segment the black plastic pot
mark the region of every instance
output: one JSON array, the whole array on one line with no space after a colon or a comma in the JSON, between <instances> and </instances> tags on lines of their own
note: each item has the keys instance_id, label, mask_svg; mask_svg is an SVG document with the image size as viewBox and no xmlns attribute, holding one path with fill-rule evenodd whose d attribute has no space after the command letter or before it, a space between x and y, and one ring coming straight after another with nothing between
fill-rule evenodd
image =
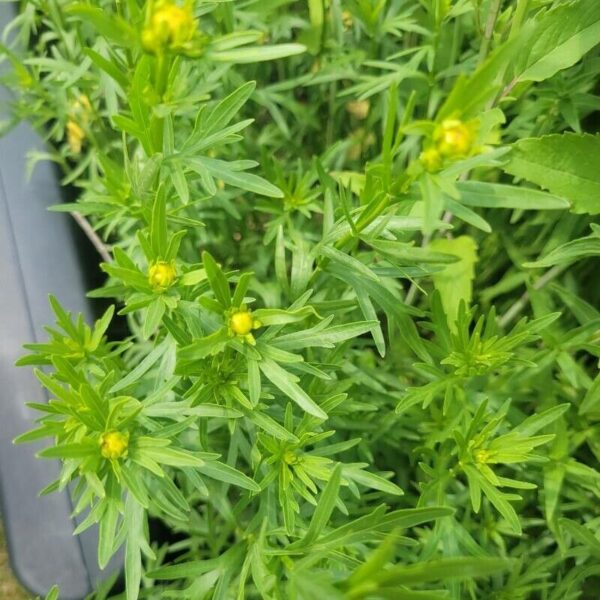
<instances>
[{"instance_id":1,"label":"black plastic pot","mask_svg":"<svg viewBox=\"0 0 600 600\"><path fill-rule=\"evenodd\" d=\"M63 600L78 600L84 597L103 576L96 564L97 531L92 529L79 536L72 535L77 523L71 516L73 506L68 491L38 498L38 492L58 477L59 465L56 461L35 459L34 455L42 445L13 446L12 439L31 428L39 414L25 406L25 402L44 402L48 399L29 369L14 367L15 360L23 353L22 344L27 341L43 341L47 338L42 326L55 322L46 298L52 292L69 311L82 312L90 322L92 309L85 298L85 273L80 256L88 251L76 238L71 216L49 212L46 207L60 202L62 191L51 163L38 163L31 178L26 176L26 154L33 149L43 149L40 140L26 124L21 124L0 140L0 504L8 545L10 561L16 576L29 591L43 596L53 584L59 584ZM0 30L13 17L13 7L0 3ZM8 92L0 87L0 115L6 112L9 97ZM115 571L116 562L106 570Z\"/></svg>"}]
</instances>

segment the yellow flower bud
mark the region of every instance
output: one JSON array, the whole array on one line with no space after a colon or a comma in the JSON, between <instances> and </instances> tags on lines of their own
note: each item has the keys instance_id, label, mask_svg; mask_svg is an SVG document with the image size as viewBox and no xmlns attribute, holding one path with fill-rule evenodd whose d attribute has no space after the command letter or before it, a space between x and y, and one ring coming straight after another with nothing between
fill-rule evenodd
<instances>
[{"instance_id":1,"label":"yellow flower bud","mask_svg":"<svg viewBox=\"0 0 600 600\"><path fill-rule=\"evenodd\" d=\"M467 156L471 152L474 142L474 133L471 127L458 119L446 119L439 125L434 134L434 140L436 141L439 152L444 156L451 157L456 157Z\"/></svg>"},{"instance_id":2,"label":"yellow flower bud","mask_svg":"<svg viewBox=\"0 0 600 600\"><path fill-rule=\"evenodd\" d=\"M83 142L86 136L85 132L81 126L74 120L70 119L67 123L66 129L67 135L67 142L69 146L70 150L73 154L79 154L82 149Z\"/></svg>"},{"instance_id":3,"label":"yellow flower bud","mask_svg":"<svg viewBox=\"0 0 600 600\"><path fill-rule=\"evenodd\" d=\"M249 334L253 328L254 324L254 321L250 312L248 311L240 311L235 313L230 317L229 326L232 332L236 335L241 336L245 336Z\"/></svg>"},{"instance_id":4,"label":"yellow flower bud","mask_svg":"<svg viewBox=\"0 0 600 600\"><path fill-rule=\"evenodd\" d=\"M436 171L440 169L442 165L442 158L439 151L435 147L431 147L424 150L420 153L419 159L426 171Z\"/></svg>"},{"instance_id":5,"label":"yellow flower bud","mask_svg":"<svg viewBox=\"0 0 600 600\"><path fill-rule=\"evenodd\" d=\"M89 99L86 95L82 94L71 104L69 113L70 117L66 126L67 142L72 153L78 155L81 151L86 135L84 128L89 124L92 108Z\"/></svg>"},{"instance_id":6,"label":"yellow flower bud","mask_svg":"<svg viewBox=\"0 0 600 600\"><path fill-rule=\"evenodd\" d=\"M100 449L103 457L109 459L118 459L124 457L127 453L129 441L129 432L123 433L117 431L110 431L102 434L100 438Z\"/></svg>"},{"instance_id":7,"label":"yellow flower bud","mask_svg":"<svg viewBox=\"0 0 600 600\"><path fill-rule=\"evenodd\" d=\"M353 16L351 12L347 10L343 10L341 14L342 23L344 30L348 30L352 28L353 24Z\"/></svg>"},{"instance_id":8,"label":"yellow flower bud","mask_svg":"<svg viewBox=\"0 0 600 600\"><path fill-rule=\"evenodd\" d=\"M92 110L91 104L88 96L84 94L80 94L76 100L72 104L71 108L71 112L76 115L80 115L83 121L87 123L90 114Z\"/></svg>"},{"instance_id":9,"label":"yellow flower bud","mask_svg":"<svg viewBox=\"0 0 600 600\"><path fill-rule=\"evenodd\" d=\"M254 346L256 342L251 330L261 327L261 323L252 317L251 311L244 308L238 308L229 313L228 326L230 335L240 338L249 345Z\"/></svg>"},{"instance_id":10,"label":"yellow flower bud","mask_svg":"<svg viewBox=\"0 0 600 600\"><path fill-rule=\"evenodd\" d=\"M363 100L361 101L351 101L346 104L346 109L351 115L360 120L364 120L368 115L370 108L370 104L368 100Z\"/></svg>"},{"instance_id":11,"label":"yellow flower bud","mask_svg":"<svg viewBox=\"0 0 600 600\"><path fill-rule=\"evenodd\" d=\"M142 43L147 52L158 53L165 50L175 50L182 49L193 37L196 31L196 24L193 14L191 5L188 1L184 6L180 6L171 0L166 0L157 2L142 32Z\"/></svg>"},{"instance_id":12,"label":"yellow flower bud","mask_svg":"<svg viewBox=\"0 0 600 600\"><path fill-rule=\"evenodd\" d=\"M153 290L161 293L171 286L176 278L177 274L175 266L173 262L158 261L151 265L148 272L148 281Z\"/></svg>"}]
</instances>

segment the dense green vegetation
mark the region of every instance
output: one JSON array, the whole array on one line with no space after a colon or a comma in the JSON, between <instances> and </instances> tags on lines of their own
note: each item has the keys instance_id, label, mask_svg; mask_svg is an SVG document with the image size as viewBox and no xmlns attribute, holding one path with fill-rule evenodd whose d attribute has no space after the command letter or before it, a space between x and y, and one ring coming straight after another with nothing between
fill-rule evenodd
<instances>
[{"instance_id":1,"label":"dense green vegetation","mask_svg":"<svg viewBox=\"0 0 600 600\"><path fill-rule=\"evenodd\" d=\"M176 2L172 0L29 0L8 30L2 54L13 66L8 82L15 88L14 121L29 119L48 139L48 153L31 157L56 161L78 201L54 207L93 225L107 283L89 294L112 304L93 326L69 314L52 298L57 320L44 344L29 344L20 365L35 365L38 378L52 396L37 426L19 440L52 439L39 456L63 461L62 476L46 493L75 482L77 512L91 509L80 530L99 522L99 564L125 545L126 598L325 600L392 599L567 600L596 597L600 586L600 459L599 296L600 137L594 136L600 102L600 3L593 0L255 0Z\"/></svg>"}]
</instances>

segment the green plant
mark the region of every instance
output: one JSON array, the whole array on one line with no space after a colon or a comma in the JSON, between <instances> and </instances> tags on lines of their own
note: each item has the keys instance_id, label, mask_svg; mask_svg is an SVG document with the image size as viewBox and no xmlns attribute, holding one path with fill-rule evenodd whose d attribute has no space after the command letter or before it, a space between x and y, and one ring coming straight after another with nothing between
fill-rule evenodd
<instances>
[{"instance_id":1,"label":"green plant","mask_svg":"<svg viewBox=\"0 0 600 600\"><path fill-rule=\"evenodd\" d=\"M62 475L45 493L75 483L76 513L90 509L78 532L98 522L100 565L125 545L126 598L413 599L417 598L592 598L598 584L600 413L598 278L600 142L594 131L600 100L594 93L599 80L600 4L591 0L468 0L215 2L30 0L9 27L3 52L13 67L9 82L19 93L13 104L14 121L27 117L47 136L49 153L31 157L57 161L79 200L54 207L93 224L107 284L89 295L114 301L92 328L51 300L58 321L45 344L32 344L19 364L46 366L35 373L52 396L37 427L17 440L53 439L40 456L62 460ZM160 519L174 535L166 540L150 536L149 519ZM129 336L113 341L114 310L126 318Z\"/></svg>"}]
</instances>

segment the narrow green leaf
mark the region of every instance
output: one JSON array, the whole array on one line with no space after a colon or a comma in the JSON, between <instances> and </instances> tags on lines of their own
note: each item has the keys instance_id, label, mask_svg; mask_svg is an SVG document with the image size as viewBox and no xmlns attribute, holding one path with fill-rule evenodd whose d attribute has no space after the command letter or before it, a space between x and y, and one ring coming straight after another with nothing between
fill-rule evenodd
<instances>
[{"instance_id":1,"label":"narrow green leaf","mask_svg":"<svg viewBox=\"0 0 600 600\"><path fill-rule=\"evenodd\" d=\"M131 495L128 495L125 505L125 520L127 531L125 559L126 600L138 600L142 574L142 567L140 543L140 539L144 536L143 527L144 508L135 501Z\"/></svg>"},{"instance_id":2,"label":"narrow green leaf","mask_svg":"<svg viewBox=\"0 0 600 600\"><path fill-rule=\"evenodd\" d=\"M52 587L46 595L44 600L59 600L59 596L60 590L58 586L57 585L53 585Z\"/></svg>"},{"instance_id":3,"label":"narrow green leaf","mask_svg":"<svg viewBox=\"0 0 600 600\"><path fill-rule=\"evenodd\" d=\"M231 305L231 295L228 281L222 270L209 252L204 251L202 257L205 271L216 299L225 308L229 308Z\"/></svg>"},{"instance_id":4,"label":"narrow green leaf","mask_svg":"<svg viewBox=\"0 0 600 600\"><path fill-rule=\"evenodd\" d=\"M520 520L516 512L509 502L505 498L503 493L497 489L483 477L479 479L479 483L485 495L490 502L506 520L511 528L516 534L521 535L522 531Z\"/></svg>"},{"instance_id":5,"label":"narrow green leaf","mask_svg":"<svg viewBox=\"0 0 600 600\"><path fill-rule=\"evenodd\" d=\"M334 469L322 493L309 525L307 532L301 541L302 546L309 545L319 537L328 523L337 501L340 487L342 472L342 467L339 463Z\"/></svg>"},{"instance_id":6,"label":"narrow green leaf","mask_svg":"<svg viewBox=\"0 0 600 600\"><path fill-rule=\"evenodd\" d=\"M110 388L109 393L115 393L124 389L137 382L165 353L170 342L166 339L157 346L131 371L122 379Z\"/></svg>"},{"instance_id":7,"label":"narrow green leaf","mask_svg":"<svg viewBox=\"0 0 600 600\"><path fill-rule=\"evenodd\" d=\"M598 374L586 394L579 409L579 414L583 415L591 412L600 411L600 376Z\"/></svg>"},{"instance_id":8,"label":"narrow green leaf","mask_svg":"<svg viewBox=\"0 0 600 600\"><path fill-rule=\"evenodd\" d=\"M528 210L564 210L570 207L569 201L565 199L546 192L518 186L472 181L464 181L456 184L460 194L460 202L468 206Z\"/></svg>"},{"instance_id":9,"label":"narrow green leaf","mask_svg":"<svg viewBox=\"0 0 600 600\"><path fill-rule=\"evenodd\" d=\"M287 396L295 402L305 411L309 414L323 420L327 419L327 415L297 384L298 378L285 370L272 360L266 359L259 362L260 369L271 382Z\"/></svg>"},{"instance_id":10,"label":"narrow green leaf","mask_svg":"<svg viewBox=\"0 0 600 600\"><path fill-rule=\"evenodd\" d=\"M156 330L159 326L166 309L166 306L161 297L158 297L149 305L146 311L142 331L142 335L144 339L148 339Z\"/></svg>"},{"instance_id":11,"label":"narrow green leaf","mask_svg":"<svg viewBox=\"0 0 600 600\"><path fill-rule=\"evenodd\" d=\"M222 62L229 62L238 64L242 64L259 62L279 59L304 53L307 48L301 44L287 43L289 44L269 45L237 48L228 50L214 51L210 51L208 55L212 60Z\"/></svg>"},{"instance_id":12,"label":"narrow green leaf","mask_svg":"<svg viewBox=\"0 0 600 600\"><path fill-rule=\"evenodd\" d=\"M547 255L536 261L532 262L526 262L523 266L527 268L547 268L552 266L569 264L583 258L600 255L600 236L596 231L594 233L586 237L567 242L550 251Z\"/></svg>"},{"instance_id":13,"label":"narrow green leaf","mask_svg":"<svg viewBox=\"0 0 600 600\"><path fill-rule=\"evenodd\" d=\"M559 521L560 526L565 530L578 542L590 550L595 556L600 558L600 542L591 530L579 523L571 519L561 518Z\"/></svg>"},{"instance_id":14,"label":"narrow green leaf","mask_svg":"<svg viewBox=\"0 0 600 600\"><path fill-rule=\"evenodd\" d=\"M530 436L536 433L562 416L570 407L570 403L565 403L551 408L541 413L533 415L529 417L514 428L513 427L512 433L524 436Z\"/></svg>"},{"instance_id":15,"label":"narrow green leaf","mask_svg":"<svg viewBox=\"0 0 600 600\"><path fill-rule=\"evenodd\" d=\"M227 126L232 119L246 102L256 87L256 81L248 81L218 103L210 113L206 119L206 127L203 131L204 135L208 135Z\"/></svg>"},{"instance_id":16,"label":"narrow green leaf","mask_svg":"<svg viewBox=\"0 0 600 600\"><path fill-rule=\"evenodd\" d=\"M211 460L200 466L198 470L205 475L211 478L243 488L257 493L261 491L260 487L255 481L233 467L229 465L216 460Z\"/></svg>"},{"instance_id":17,"label":"narrow green leaf","mask_svg":"<svg viewBox=\"0 0 600 600\"><path fill-rule=\"evenodd\" d=\"M457 579L466 579L474 577L485 577L510 570L511 562L504 559L479 557L454 557L435 560L425 561L418 564L406 566L402 565L383 570L375 580L381 584L400 583L404 585L417 584L440 580Z\"/></svg>"},{"instance_id":18,"label":"narrow green leaf","mask_svg":"<svg viewBox=\"0 0 600 600\"><path fill-rule=\"evenodd\" d=\"M279 325L298 322L305 319L310 316L319 316L312 306L304 306L297 309L272 309L266 308L253 311L253 316L260 321L262 325L268 326L273 325Z\"/></svg>"},{"instance_id":19,"label":"narrow green leaf","mask_svg":"<svg viewBox=\"0 0 600 600\"><path fill-rule=\"evenodd\" d=\"M176 467L201 467L206 464L204 460L197 456L187 451L180 449L168 447L161 447L156 446L152 447L137 448L135 452L135 457L141 457L148 458L158 463Z\"/></svg>"},{"instance_id":20,"label":"narrow green leaf","mask_svg":"<svg viewBox=\"0 0 600 600\"><path fill-rule=\"evenodd\" d=\"M72 443L70 444L64 444L51 447L41 450L37 455L38 457L45 458L50 458L73 459L90 457L99 452L99 449L94 446L95 445L80 443Z\"/></svg>"},{"instance_id":21,"label":"narrow green leaf","mask_svg":"<svg viewBox=\"0 0 600 600\"><path fill-rule=\"evenodd\" d=\"M403 264L422 263L450 264L458 262L460 259L456 255L447 253L434 251L429 247L424 248L401 242L384 240L378 240L372 241L367 239L366 242L376 250L383 254L399 261Z\"/></svg>"},{"instance_id":22,"label":"narrow green leaf","mask_svg":"<svg viewBox=\"0 0 600 600\"><path fill-rule=\"evenodd\" d=\"M160 190L156 195L152 210L152 214L150 228L150 237L155 258L166 258L167 250L167 232L166 209L166 200L163 192Z\"/></svg>"},{"instance_id":23,"label":"narrow green leaf","mask_svg":"<svg viewBox=\"0 0 600 600\"><path fill-rule=\"evenodd\" d=\"M350 339L353 339L369 332L375 326L379 325L379 321L361 321L322 328L323 323L326 325L331 322L331 318L312 328L279 336L272 343L281 348L289 350L298 350L309 347L314 347L333 348L338 344Z\"/></svg>"},{"instance_id":24,"label":"narrow green leaf","mask_svg":"<svg viewBox=\"0 0 600 600\"><path fill-rule=\"evenodd\" d=\"M105 568L116 550L115 545L116 532L119 515L119 511L115 500L108 498L104 500L106 507L101 519L100 519L98 543L98 563L101 569Z\"/></svg>"},{"instance_id":25,"label":"narrow green leaf","mask_svg":"<svg viewBox=\"0 0 600 600\"><path fill-rule=\"evenodd\" d=\"M258 411L245 411L245 416L258 427L270 435L277 439L288 442L295 443L299 442L298 438L291 432L265 413Z\"/></svg>"},{"instance_id":26,"label":"narrow green leaf","mask_svg":"<svg viewBox=\"0 0 600 600\"><path fill-rule=\"evenodd\" d=\"M207 336L194 341L190 344L180 349L177 353L178 362L185 370L185 364L199 360L207 356L221 352L230 338L226 328L224 327Z\"/></svg>"},{"instance_id":27,"label":"narrow green leaf","mask_svg":"<svg viewBox=\"0 0 600 600\"><path fill-rule=\"evenodd\" d=\"M399 496L404 494L403 490L398 486L390 481L380 476L353 465L344 465L343 473L344 477L352 480L364 486L381 491L388 494Z\"/></svg>"},{"instance_id":28,"label":"narrow green leaf","mask_svg":"<svg viewBox=\"0 0 600 600\"><path fill-rule=\"evenodd\" d=\"M283 197L283 192L278 188L260 176L245 172L233 167L232 163L228 163L222 160L205 157L195 157L188 159L187 163L190 168L199 172L206 171L213 177L222 181L234 187L261 195L269 197L279 198Z\"/></svg>"},{"instance_id":29,"label":"narrow green leaf","mask_svg":"<svg viewBox=\"0 0 600 600\"><path fill-rule=\"evenodd\" d=\"M125 20L110 14L101 8L82 4L75 4L64 8L68 14L76 16L89 23L102 35L108 39L123 46L131 47L136 44L137 36L135 31Z\"/></svg>"}]
</instances>

